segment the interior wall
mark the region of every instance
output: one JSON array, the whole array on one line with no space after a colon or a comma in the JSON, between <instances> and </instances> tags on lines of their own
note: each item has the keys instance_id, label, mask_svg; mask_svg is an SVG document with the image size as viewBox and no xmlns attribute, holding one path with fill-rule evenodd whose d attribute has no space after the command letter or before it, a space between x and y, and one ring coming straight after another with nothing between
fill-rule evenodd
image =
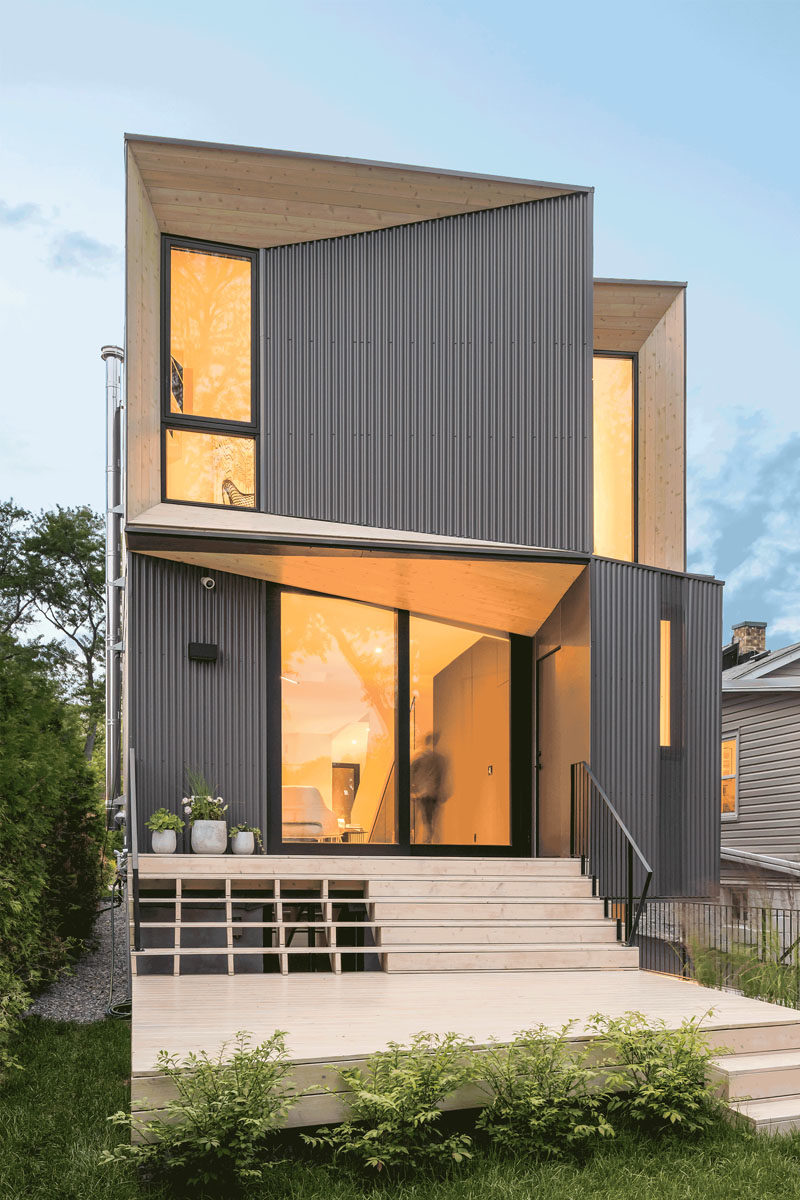
<instances>
[{"instance_id":1,"label":"interior wall","mask_svg":"<svg viewBox=\"0 0 800 1200\"><path fill-rule=\"evenodd\" d=\"M437 750L449 760L452 794L441 807L436 842L443 844L507 845L510 841L510 777L509 736L510 664L508 643L495 638L483 637L437 674L433 682L434 727L440 734Z\"/></svg>"},{"instance_id":2,"label":"interior wall","mask_svg":"<svg viewBox=\"0 0 800 1200\"><path fill-rule=\"evenodd\" d=\"M537 745L541 752L540 768L537 772L538 853L542 856L563 857L570 853L570 765L578 761L590 761L590 709L591 699L589 574L585 569L542 627L535 641L535 660L551 656L536 674L542 683L536 706L538 718Z\"/></svg>"},{"instance_id":3,"label":"interior wall","mask_svg":"<svg viewBox=\"0 0 800 1200\"><path fill-rule=\"evenodd\" d=\"M126 517L130 519L161 501L160 440L160 235L157 222L136 163L128 150L126 164L126 270L125 371L127 484Z\"/></svg>"}]
</instances>

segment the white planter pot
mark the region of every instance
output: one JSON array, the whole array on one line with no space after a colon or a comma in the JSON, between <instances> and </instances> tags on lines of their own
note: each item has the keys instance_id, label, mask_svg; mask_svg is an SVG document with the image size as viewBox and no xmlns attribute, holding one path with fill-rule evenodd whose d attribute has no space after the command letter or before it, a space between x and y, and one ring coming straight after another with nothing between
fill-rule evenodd
<instances>
[{"instance_id":1,"label":"white planter pot","mask_svg":"<svg viewBox=\"0 0 800 1200\"><path fill-rule=\"evenodd\" d=\"M175 853L177 841L177 834L175 830L162 830L160 831L152 831L151 837L152 847L153 854L171 854Z\"/></svg>"},{"instance_id":2,"label":"white planter pot","mask_svg":"<svg viewBox=\"0 0 800 1200\"><path fill-rule=\"evenodd\" d=\"M233 854L242 855L250 855L254 853L255 845L255 840L253 832L239 832L231 838L231 847Z\"/></svg>"},{"instance_id":3,"label":"white planter pot","mask_svg":"<svg viewBox=\"0 0 800 1200\"><path fill-rule=\"evenodd\" d=\"M205 855L220 855L225 853L227 846L227 823L223 821L197 820L192 824L191 839L193 853Z\"/></svg>"}]
</instances>

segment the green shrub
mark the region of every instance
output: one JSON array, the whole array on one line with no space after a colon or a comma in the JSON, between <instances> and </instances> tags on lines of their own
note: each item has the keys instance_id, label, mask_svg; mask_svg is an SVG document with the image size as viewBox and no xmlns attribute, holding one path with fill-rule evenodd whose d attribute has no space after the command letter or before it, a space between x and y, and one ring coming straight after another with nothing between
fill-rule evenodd
<instances>
[{"instance_id":1,"label":"green shrub","mask_svg":"<svg viewBox=\"0 0 800 1200\"><path fill-rule=\"evenodd\" d=\"M201 1185L235 1187L262 1180L278 1161L276 1132L283 1127L286 1116L298 1097L291 1088L284 1033L276 1031L269 1039L253 1047L249 1033L240 1031L232 1044L234 1053L228 1055L230 1044L224 1045L214 1059L205 1052L181 1060L163 1050L157 1058L158 1072L173 1083L177 1096L166 1104L163 1118L137 1123L134 1115L120 1111L108 1119L114 1124L131 1128L134 1122L143 1141L136 1143L124 1142L101 1155L101 1163L112 1164L123 1161L135 1164L145 1177L191 1188Z\"/></svg>"},{"instance_id":2,"label":"green shrub","mask_svg":"<svg viewBox=\"0 0 800 1200\"><path fill-rule=\"evenodd\" d=\"M9 1062L8 1037L17 1017L26 1009L33 993L47 983L91 934L101 880L101 852L103 829L92 768L83 755L83 736L76 711L62 699L51 659L37 646L22 646L7 634L0 637L0 1069Z\"/></svg>"},{"instance_id":3,"label":"green shrub","mask_svg":"<svg viewBox=\"0 0 800 1200\"><path fill-rule=\"evenodd\" d=\"M419 1033L407 1047L394 1043L371 1056L364 1069L343 1069L340 1074L350 1089L350 1118L342 1124L303 1137L309 1146L331 1150L335 1162L375 1172L403 1175L412 1172L451 1168L471 1158L472 1139L464 1133L449 1131L442 1126L442 1101L475 1078L475 1062L467 1041L453 1034L437 1035Z\"/></svg>"},{"instance_id":4,"label":"green shrub","mask_svg":"<svg viewBox=\"0 0 800 1200\"><path fill-rule=\"evenodd\" d=\"M721 1052L709 1046L708 1032L700 1028L705 1017L684 1020L677 1029L670 1029L663 1020L649 1021L642 1013L630 1012L617 1019L595 1014L591 1021L591 1028L602 1037L607 1056L608 1112L649 1132L662 1133L668 1130L689 1133L702 1132L720 1119L722 1108L709 1075L710 1060Z\"/></svg>"},{"instance_id":5,"label":"green shrub","mask_svg":"<svg viewBox=\"0 0 800 1200\"><path fill-rule=\"evenodd\" d=\"M570 1022L555 1034L542 1024L519 1034L509 1046L496 1046L480 1057L480 1071L486 1081L491 1099L478 1118L477 1125L497 1147L516 1156L528 1155L538 1159L561 1158L588 1150L599 1138L613 1137L614 1131L603 1111L603 1097L595 1087L597 1072L587 1065L588 1050L578 1051L567 1038L574 1022Z\"/></svg>"},{"instance_id":6,"label":"green shrub","mask_svg":"<svg viewBox=\"0 0 800 1200\"><path fill-rule=\"evenodd\" d=\"M774 929L767 929L761 940L760 946L735 941L727 951L709 946L695 939L690 940L690 952L694 978L705 986L720 988L734 988L746 996L795 1008L800 1007L800 964L781 962L782 947L779 935Z\"/></svg>"}]
</instances>

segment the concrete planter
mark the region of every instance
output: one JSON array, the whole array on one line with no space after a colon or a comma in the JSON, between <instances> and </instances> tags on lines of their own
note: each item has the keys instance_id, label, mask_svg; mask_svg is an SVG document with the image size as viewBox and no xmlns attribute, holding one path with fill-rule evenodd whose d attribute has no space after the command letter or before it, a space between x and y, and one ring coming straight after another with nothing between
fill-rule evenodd
<instances>
[{"instance_id":1,"label":"concrete planter","mask_svg":"<svg viewBox=\"0 0 800 1200\"><path fill-rule=\"evenodd\" d=\"M191 836L192 851L197 854L208 855L220 855L225 853L227 846L227 823L223 821L196 820L192 825Z\"/></svg>"},{"instance_id":2,"label":"concrete planter","mask_svg":"<svg viewBox=\"0 0 800 1200\"><path fill-rule=\"evenodd\" d=\"M253 855L255 847L255 840L253 832L239 832L231 838L231 847L233 854L242 855Z\"/></svg>"},{"instance_id":3,"label":"concrete planter","mask_svg":"<svg viewBox=\"0 0 800 1200\"><path fill-rule=\"evenodd\" d=\"M161 830L159 831L152 831L151 838L152 852L155 854L172 854L176 852L177 835L175 830Z\"/></svg>"}]
</instances>

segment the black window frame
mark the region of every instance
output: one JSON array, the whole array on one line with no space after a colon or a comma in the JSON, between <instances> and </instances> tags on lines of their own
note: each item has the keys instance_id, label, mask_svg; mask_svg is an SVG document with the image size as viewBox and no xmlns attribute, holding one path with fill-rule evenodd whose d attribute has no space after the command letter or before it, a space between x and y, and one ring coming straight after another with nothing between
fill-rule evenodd
<instances>
[{"instance_id":1,"label":"black window frame","mask_svg":"<svg viewBox=\"0 0 800 1200\"><path fill-rule=\"evenodd\" d=\"M222 503L179 499L167 497L166 438L169 430L181 430L246 438L254 442L254 505L237 510L245 512L261 511L260 465L259 300L258 250L246 247L161 234L161 253L160 396L160 447L161 503L208 508L219 508L229 511L233 506ZM189 416L171 411L171 252L173 248L191 250L203 253L249 260L251 265L251 418L249 422L233 421L222 418Z\"/></svg>"},{"instance_id":2,"label":"black window frame","mask_svg":"<svg viewBox=\"0 0 800 1200\"><path fill-rule=\"evenodd\" d=\"M639 563L639 386L638 382L639 368L639 352L621 351L613 351L593 349L592 358L597 357L631 361L632 367L632 438L633 442L632 465L632 558L628 560L614 560ZM592 487L592 545L594 548L594 492ZM594 448L592 439L592 480L594 477ZM594 416L594 390L592 386L592 429Z\"/></svg>"}]
</instances>

